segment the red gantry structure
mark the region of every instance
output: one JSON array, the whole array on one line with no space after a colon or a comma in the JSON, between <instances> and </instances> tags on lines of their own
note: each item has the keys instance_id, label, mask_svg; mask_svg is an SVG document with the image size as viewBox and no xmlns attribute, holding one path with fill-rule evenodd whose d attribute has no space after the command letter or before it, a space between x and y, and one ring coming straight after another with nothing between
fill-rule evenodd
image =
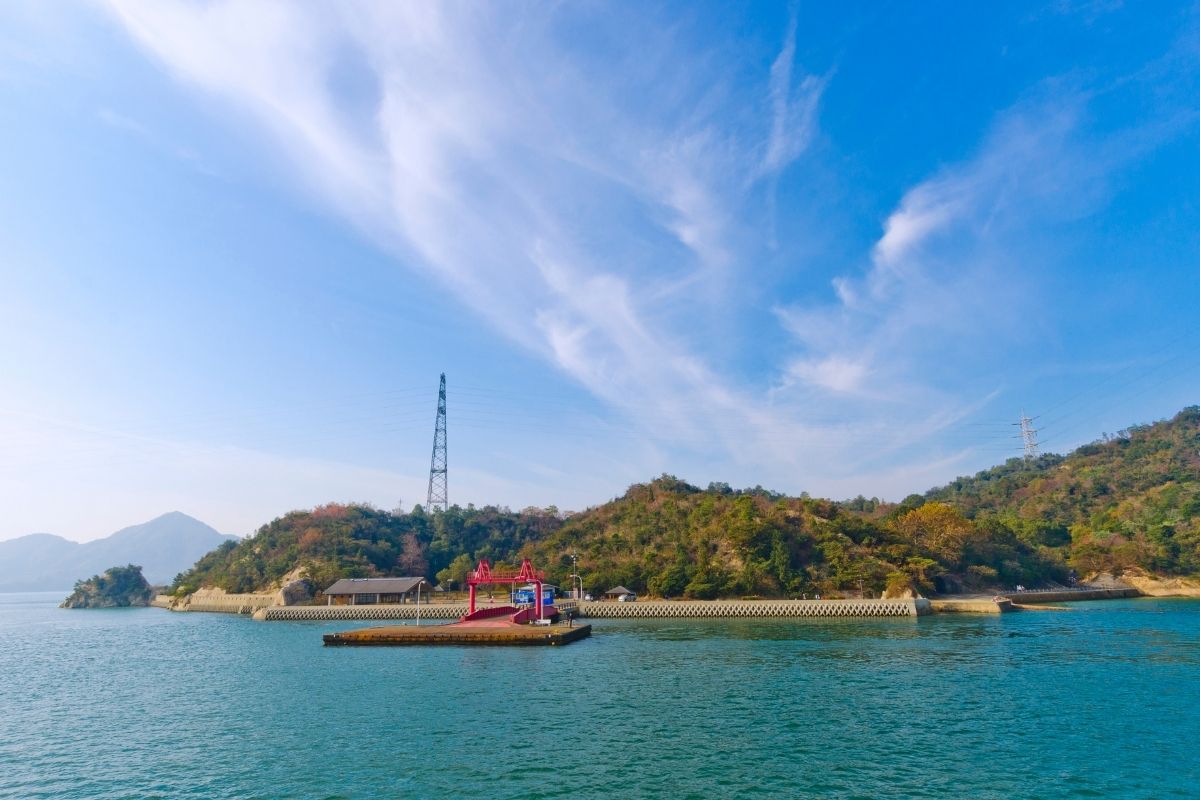
<instances>
[{"instance_id":1,"label":"red gantry structure","mask_svg":"<svg viewBox=\"0 0 1200 800\"><path fill-rule=\"evenodd\" d=\"M522 562L519 571L515 573L493 571L488 559L481 559L476 569L469 574L466 581L469 589L469 609L467 614L460 618L461 623L497 617L511 614L512 623L520 623L541 620L556 613L553 606L549 607L550 612L547 616L543 600L543 590L544 572L535 570L529 559L525 558ZM532 584L535 591L535 603L533 608L519 609L513 605L508 605L477 610L477 587L483 585L497 585L504 584L512 586L520 584Z\"/></svg>"},{"instance_id":2,"label":"red gantry structure","mask_svg":"<svg viewBox=\"0 0 1200 800\"><path fill-rule=\"evenodd\" d=\"M563 645L589 637L591 625L575 625L573 620L555 625L550 623L559 613L552 603L543 602L544 573L534 570L528 558L523 560L519 572L495 572L484 558L467 578L469 590L469 612L454 623L426 626L394 625L323 635L326 646L429 645L440 644L483 645ZM477 587L496 584L532 584L536 599L531 605L504 605L477 609Z\"/></svg>"}]
</instances>

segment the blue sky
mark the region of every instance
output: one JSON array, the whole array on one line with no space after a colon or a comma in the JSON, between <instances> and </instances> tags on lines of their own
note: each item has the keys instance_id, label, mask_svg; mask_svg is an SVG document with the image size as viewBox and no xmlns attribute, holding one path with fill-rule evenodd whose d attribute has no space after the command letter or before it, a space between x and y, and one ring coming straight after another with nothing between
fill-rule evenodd
<instances>
[{"instance_id":1,"label":"blue sky","mask_svg":"<svg viewBox=\"0 0 1200 800\"><path fill-rule=\"evenodd\" d=\"M586 508L658 474L828 496L899 498L1019 454L1014 421L1031 414L1046 449L1059 451L1198 402L1200 11L1193 5L1050 2L1019 4L506 4L113 2L5 5L0 13L0 499L7 511L0 539L41 529L84 540L176 508L239 535L290 509L353 500L406 508L424 500L438 373L448 373L451 501Z\"/></svg>"}]
</instances>

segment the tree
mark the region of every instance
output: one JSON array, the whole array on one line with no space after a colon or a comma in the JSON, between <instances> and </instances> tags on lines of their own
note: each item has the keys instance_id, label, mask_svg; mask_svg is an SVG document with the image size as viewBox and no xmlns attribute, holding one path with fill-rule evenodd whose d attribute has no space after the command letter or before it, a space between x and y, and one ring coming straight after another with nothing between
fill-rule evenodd
<instances>
[{"instance_id":1,"label":"tree","mask_svg":"<svg viewBox=\"0 0 1200 800\"><path fill-rule=\"evenodd\" d=\"M475 566L475 562L468 554L462 553L454 558L448 566L437 573L436 578L439 585L462 588L465 584L468 576Z\"/></svg>"},{"instance_id":2,"label":"tree","mask_svg":"<svg viewBox=\"0 0 1200 800\"><path fill-rule=\"evenodd\" d=\"M920 549L949 568L954 568L962 562L963 548L973 528L972 523L953 507L941 502L930 502L901 516L895 523L896 530Z\"/></svg>"}]
</instances>

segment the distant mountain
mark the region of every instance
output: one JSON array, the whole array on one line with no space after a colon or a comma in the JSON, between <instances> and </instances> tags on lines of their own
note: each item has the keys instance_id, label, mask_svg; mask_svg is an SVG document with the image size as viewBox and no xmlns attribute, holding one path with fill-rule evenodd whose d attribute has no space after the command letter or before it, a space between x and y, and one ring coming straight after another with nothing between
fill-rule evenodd
<instances>
[{"instance_id":1,"label":"distant mountain","mask_svg":"<svg viewBox=\"0 0 1200 800\"><path fill-rule=\"evenodd\" d=\"M165 584L190 567L205 554L223 543L238 537L224 535L202 522L180 512L171 512L147 522L120 530L107 537L81 544L48 533L36 533L0 543L0 591L69 590L77 581L102 572L115 564L135 564L141 566L146 577L152 584Z\"/></svg>"}]
</instances>

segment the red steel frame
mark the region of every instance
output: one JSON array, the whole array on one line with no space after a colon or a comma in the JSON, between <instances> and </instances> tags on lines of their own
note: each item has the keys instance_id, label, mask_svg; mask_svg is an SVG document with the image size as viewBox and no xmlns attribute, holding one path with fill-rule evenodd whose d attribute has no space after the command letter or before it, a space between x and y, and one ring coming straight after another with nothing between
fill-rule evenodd
<instances>
[{"instance_id":1,"label":"red steel frame","mask_svg":"<svg viewBox=\"0 0 1200 800\"><path fill-rule=\"evenodd\" d=\"M535 570L527 557L522 561L520 569L517 573L494 572L487 559L481 559L476 569L469 574L466 581L469 589L469 616L476 612L476 587L480 585L501 584L508 584L512 585L530 583L535 587L536 618L540 620L543 616L543 587L544 572Z\"/></svg>"}]
</instances>

